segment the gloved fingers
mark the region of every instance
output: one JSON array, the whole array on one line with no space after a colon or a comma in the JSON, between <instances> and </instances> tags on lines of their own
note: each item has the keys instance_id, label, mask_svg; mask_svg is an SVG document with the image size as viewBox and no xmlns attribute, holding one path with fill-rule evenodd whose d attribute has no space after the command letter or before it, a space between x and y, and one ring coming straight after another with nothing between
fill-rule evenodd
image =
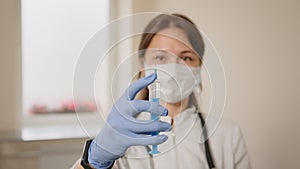
<instances>
[{"instance_id":1,"label":"gloved fingers","mask_svg":"<svg viewBox=\"0 0 300 169\"><path fill-rule=\"evenodd\" d=\"M168 122L158 121L159 120L153 121L154 120L140 121L140 120L134 123L130 123L132 124L128 125L128 130L132 131L131 132L139 134L140 133L157 132L161 132L170 131L172 130L172 126Z\"/></svg>"},{"instance_id":2,"label":"gloved fingers","mask_svg":"<svg viewBox=\"0 0 300 169\"><path fill-rule=\"evenodd\" d=\"M136 137L134 143L132 145L148 146L149 145L156 145L160 144L164 142L168 139L168 136L164 135L157 135L153 136L145 135L138 135L137 139Z\"/></svg>"},{"instance_id":3,"label":"gloved fingers","mask_svg":"<svg viewBox=\"0 0 300 169\"><path fill-rule=\"evenodd\" d=\"M160 103L155 102L151 102L143 100L133 100L129 102L129 106L126 107L132 110L128 110L128 112L131 112L132 117L138 113L143 112L149 112L158 116L167 116L168 114L168 110L159 104Z\"/></svg>"},{"instance_id":4,"label":"gloved fingers","mask_svg":"<svg viewBox=\"0 0 300 169\"><path fill-rule=\"evenodd\" d=\"M125 95L124 97L128 100L133 100L138 92L152 83L156 80L157 76L157 75L158 74L154 73L150 75L140 79L131 84L125 92L124 95Z\"/></svg>"}]
</instances>

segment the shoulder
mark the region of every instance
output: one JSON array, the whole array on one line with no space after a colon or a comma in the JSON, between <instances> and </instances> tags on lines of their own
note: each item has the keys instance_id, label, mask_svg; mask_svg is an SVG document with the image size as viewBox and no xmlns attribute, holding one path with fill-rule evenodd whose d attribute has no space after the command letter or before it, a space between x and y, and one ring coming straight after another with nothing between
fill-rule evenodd
<instances>
[{"instance_id":1,"label":"shoulder","mask_svg":"<svg viewBox=\"0 0 300 169\"><path fill-rule=\"evenodd\" d=\"M230 154L236 154L237 151L241 154L247 154L247 151L243 136L239 125L231 120L224 118L220 118L210 117L206 116L206 120L208 123L207 132L208 130L208 138L213 146L212 147L218 152L226 151L227 152L227 156Z\"/></svg>"},{"instance_id":2,"label":"shoulder","mask_svg":"<svg viewBox=\"0 0 300 169\"><path fill-rule=\"evenodd\" d=\"M238 123L234 122L231 120L224 118L222 118L219 122L219 124L216 129L216 132L218 132L218 131L222 133L224 133L233 134L233 135L239 132L240 131L240 127Z\"/></svg>"},{"instance_id":3,"label":"shoulder","mask_svg":"<svg viewBox=\"0 0 300 169\"><path fill-rule=\"evenodd\" d=\"M220 117L208 116L207 114L203 114L205 121L206 125L207 123L208 136L209 136L214 139L214 138L218 140L224 140L229 139L232 141L242 136L241 133L240 126L236 123L231 120L227 119L228 118Z\"/></svg>"}]
</instances>

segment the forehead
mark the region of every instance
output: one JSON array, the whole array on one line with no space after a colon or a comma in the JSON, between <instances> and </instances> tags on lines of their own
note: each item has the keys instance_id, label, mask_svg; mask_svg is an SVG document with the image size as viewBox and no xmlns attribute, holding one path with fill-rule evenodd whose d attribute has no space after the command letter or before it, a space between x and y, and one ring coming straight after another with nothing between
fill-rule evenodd
<instances>
[{"instance_id":1,"label":"forehead","mask_svg":"<svg viewBox=\"0 0 300 169\"><path fill-rule=\"evenodd\" d=\"M161 31L156 34L151 41L148 47L149 48L158 48L166 50L175 51L173 52L180 50L187 50L187 49L191 50L192 48L192 47L188 39L186 32L179 28L168 28L166 29Z\"/></svg>"}]
</instances>

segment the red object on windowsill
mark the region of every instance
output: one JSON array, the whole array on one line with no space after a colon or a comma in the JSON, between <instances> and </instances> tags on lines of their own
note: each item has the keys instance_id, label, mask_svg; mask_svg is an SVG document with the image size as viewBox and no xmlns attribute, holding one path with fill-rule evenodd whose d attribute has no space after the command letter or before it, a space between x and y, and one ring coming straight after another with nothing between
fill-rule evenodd
<instances>
[{"instance_id":1,"label":"red object on windowsill","mask_svg":"<svg viewBox=\"0 0 300 169\"><path fill-rule=\"evenodd\" d=\"M29 109L29 114L33 114L37 115L38 114L42 114L65 113L85 112L94 112L97 110L95 105L93 103L89 102L84 102L75 104L73 101L68 101L70 102L63 102L59 108L50 110L47 106L34 104L30 110Z\"/></svg>"}]
</instances>

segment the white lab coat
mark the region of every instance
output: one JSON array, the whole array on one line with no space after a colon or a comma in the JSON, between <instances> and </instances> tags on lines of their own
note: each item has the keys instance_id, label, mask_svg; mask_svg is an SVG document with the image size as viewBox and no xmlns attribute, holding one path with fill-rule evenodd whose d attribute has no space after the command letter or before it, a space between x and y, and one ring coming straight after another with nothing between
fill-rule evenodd
<instances>
[{"instance_id":1,"label":"white lab coat","mask_svg":"<svg viewBox=\"0 0 300 169\"><path fill-rule=\"evenodd\" d=\"M194 107L191 107L182 112L174 118L174 124L173 131L165 133L169 136L169 139L158 147L161 154L150 157L148 153L150 147L138 146L134 146L129 148L124 156L116 161L113 167L113 169L169 169L207 169L208 166L206 158L204 145L200 139L202 129L200 120ZM211 137L209 137L209 142L213 160L217 169L251 169L249 158L244 140L243 139L240 129L237 125L229 121L223 119Z\"/></svg>"},{"instance_id":2,"label":"white lab coat","mask_svg":"<svg viewBox=\"0 0 300 169\"><path fill-rule=\"evenodd\" d=\"M113 169L195 169L208 169L208 165L206 160L204 144L201 142L200 138L202 131L200 120L197 115L196 108L193 106L178 114L174 119L173 131L164 133L170 137L165 143L159 145L159 150L163 153L151 157L148 153L151 147L137 146L132 146L126 151L125 156L116 160ZM239 127L230 121L223 119L213 134L209 139L210 148L212 156L216 169L251 169L250 162L245 143ZM71 168L76 168L77 163Z\"/></svg>"}]
</instances>

